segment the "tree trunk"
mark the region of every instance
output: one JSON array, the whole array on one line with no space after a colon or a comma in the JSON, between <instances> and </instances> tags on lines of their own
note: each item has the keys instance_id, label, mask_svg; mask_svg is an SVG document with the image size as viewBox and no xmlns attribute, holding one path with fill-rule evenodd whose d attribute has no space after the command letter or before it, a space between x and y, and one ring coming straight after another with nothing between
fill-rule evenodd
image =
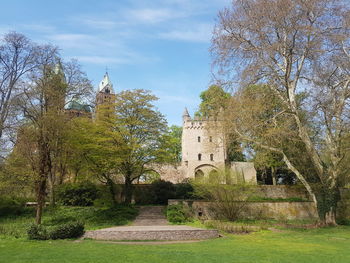
<instances>
[{"instance_id":1,"label":"tree trunk","mask_svg":"<svg viewBox=\"0 0 350 263\"><path fill-rule=\"evenodd\" d=\"M317 206L320 222L320 226L333 226L337 225L336 220L336 209L337 203L339 199L339 195L336 190L337 189L326 188L324 185L320 190L319 194L317 195L318 203L317 201Z\"/></svg>"},{"instance_id":2,"label":"tree trunk","mask_svg":"<svg viewBox=\"0 0 350 263\"><path fill-rule=\"evenodd\" d=\"M132 183L131 176L127 176L125 177L124 194L124 203L127 204L131 204L132 200L133 191L133 187Z\"/></svg>"},{"instance_id":3,"label":"tree trunk","mask_svg":"<svg viewBox=\"0 0 350 263\"><path fill-rule=\"evenodd\" d=\"M53 207L56 205L55 202L55 186L56 176L55 178L56 172L56 170L52 165L50 158L48 164L49 164L48 168L49 174L49 178L48 183L49 181L50 197L50 206Z\"/></svg>"},{"instance_id":4,"label":"tree trunk","mask_svg":"<svg viewBox=\"0 0 350 263\"><path fill-rule=\"evenodd\" d=\"M50 188L50 206L54 207L56 205L55 201L56 201L55 195L54 182L51 180L49 180Z\"/></svg>"},{"instance_id":5,"label":"tree trunk","mask_svg":"<svg viewBox=\"0 0 350 263\"><path fill-rule=\"evenodd\" d=\"M44 178L42 177L37 186L37 203L36 214L35 223L37 224L41 224L42 213L45 202L46 191L46 178Z\"/></svg>"},{"instance_id":6,"label":"tree trunk","mask_svg":"<svg viewBox=\"0 0 350 263\"><path fill-rule=\"evenodd\" d=\"M107 178L107 184L109 188L112 200L113 205L116 205L118 203L116 199L116 194L115 183L109 178Z\"/></svg>"},{"instance_id":7,"label":"tree trunk","mask_svg":"<svg viewBox=\"0 0 350 263\"><path fill-rule=\"evenodd\" d=\"M35 220L36 224L41 224L42 213L45 202L47 184L47 180L49 175L50 160L49 151L47 143L45 141L46 137L45 139L41 130L41 136L40 136L38 141L39 159L39 177L37 183L37 201L36 218Z\"/></svg>"},{"instance_id":8,"label":"tree trunk","mask_svg":"<svg viewBox=\"0 0 350 263\"><path fill-rule=\"evenodd\" d=\"M272 181L273 185L277 185L276 175L276 171L275 167L271 167L271 173Z\"/></svg>"}]
</instances>

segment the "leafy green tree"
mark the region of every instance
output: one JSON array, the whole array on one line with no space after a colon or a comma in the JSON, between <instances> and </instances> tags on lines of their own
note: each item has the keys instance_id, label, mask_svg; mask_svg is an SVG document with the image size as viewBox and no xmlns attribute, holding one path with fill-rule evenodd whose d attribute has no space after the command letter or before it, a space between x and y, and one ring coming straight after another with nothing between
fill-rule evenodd
<instances>
[{"instance_id":1,"label":"leafy green tree","mask_svg":"<svg viewBox=\"0 0 350 263\"><path fill-rule=\"evenodd\" d=\"M164 157L163 158L162 162L167 163L177 164L181 162L181 153L182 147L181 149L182 137L182 127L175 125L173 125L169 127L167 132L162 136L161 141L162 139L162 144L161 149L163 150L164 154L159 157Z\"/></svg>"},{"instance_id":2,"label":"leafy green tree","mask_svg":"<svg viewBox=\"0 0 350 263\"><path fill-rule=\"evenodd\" d=\"M238 90L235 102L241 106L233 108L237 111L233 130L244 140L279 154L287 166L305 187L317 206L321 224L336 224L336 212L340 188L343 184L344 178L349 176L342 168L349 152L343 149L342 144L350 128L348 120L350 85L349 76L350 40L349 6L343 1L311 0L307 1L297 0L234 0L231 5L220 12L218 22L214 31L212 51L215 64L225 83L239 82L244 87L252 83L266 85L270 91L261 95L272 95L279 98L281 105L278 111L273 112L265 118L261 114L262 105L256 106L247 100L248 105L243 105L240 100L245 96ZM307 104L299 104L297 98L300 93L306 93L308 98ZM259 106L261 111L255 111ZM316 127L316 133L311 127ZM291 135L288 140L288 131Z\"/></svg>"},{"instance_id":3,"label":"leafy green tree","mask_svg":"<svg viewBox=\"0 0 350 263\"><path fill-rule=\"evenodd\" d=\"M84 171L86 173L90 173L91 177L96 177L100 182L106 184L109 189L113 204L117 203L116 195L117 193L116 184L120 178L116 171L116 167L122 162L120 151L121 143L120 135L116 129L114 129L115 115L111 114L111 109L108 107L100 107L99 110L100 117L93 121L88 118L76 118L71 121L72 128L69 135L70 153L69 151L70 160L68 163L69 168L74 171L74 181L78 180L78 172Z\"/></svg>"},{"instance_id":4,"label":"leafy green tree","mask_svg":"<svg viewBox=\"0 0 350 263\"><path fill-rule=\"evenodd\" d=\"M199 110L195 113L196 116L201 117L207 118L211 117L213 118L217 118L220 113L220 112L224 110L230 97L230 94L224 91L221 86L215 85L211 85L208 89L204 91L200 94L201 102L199 106Z\"/></svg>"},{"instance_id":5,"label":"leafy green tree","mask_svg":"<svg viewBox=\"0 0 350 263\"><path fill-rule=\"evenodd\" d=\"M211 85L208 89L204 91L200 94L201 102L199 106L199 110L194 114L200 118L224 118L223 113L228 107L231 96L228 92L224 91L223 88L217 85ZM237 139L237 135L236 137L231 134L226 137L227 145L227 155L229 161L245 161L245 157L243 153L243 150L241 145Z\"/></svg>"},{"instance_id":6,"label":"leafy green tree","mask_svg":"<svg viewBox=\"0 0 350 263\"><path fill-rule=\"evenodd\" d=\"M115 109L116 117L114 125L114 130L121 136L120 149L120 154L121 162L115 166L117 173L123 175L124 181L124 189L125 203L131 203L133 190L132 183L144 174L152 170L152 164L156 163L164 159L164 152L162 149L162 137L167 131L167 126L163 115L154 107L153 102L158 99L148 91L144 90L130 90L121 92L116 97Z\"/></svg>"}]
</instances>

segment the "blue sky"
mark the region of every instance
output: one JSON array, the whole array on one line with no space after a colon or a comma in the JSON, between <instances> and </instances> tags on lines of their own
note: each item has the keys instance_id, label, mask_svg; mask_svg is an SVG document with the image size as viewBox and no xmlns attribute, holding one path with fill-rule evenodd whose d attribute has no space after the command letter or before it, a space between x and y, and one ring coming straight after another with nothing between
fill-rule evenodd
<instances>
[{"instance_id":1,"label":"blue sky","mask_svg":"<svg viewBox=\"0 0 350 263\"><path fill-rule=\"evenodd\" d=\"M156 105L165 116L170 124L181 125L181 115L186 105L192 114L197 109L199 102L199 93L207 88L211 81L211 61L209 51L211 34L218 11L229 4L230 0L115 0L61 0L57 1L41 0L15 0L7 1L1 0L2 15L0 17L0 35L12 30L23 33L36 42L41 43L51 43L60 47L62 56L66 59L74 58L78 59L84 70L92 81L96 90L98 82L102 79L107 67L116 91L140 88L150 90L160 98Z\"/></svg>"}]
</instances>

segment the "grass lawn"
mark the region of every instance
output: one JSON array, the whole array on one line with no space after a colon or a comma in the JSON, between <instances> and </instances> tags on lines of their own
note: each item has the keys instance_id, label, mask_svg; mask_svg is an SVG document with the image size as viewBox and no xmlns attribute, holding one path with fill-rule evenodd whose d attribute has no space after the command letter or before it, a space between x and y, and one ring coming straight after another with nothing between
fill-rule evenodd
<instances>
[{"instance_id":1,"label":"grass lawn","mask_svg":"<svg viewBox=\"0 0 350 263\"><path fill-rule=\"evenodd\" d=\"M89 240L78 242L68 240L52 241L31 241L23 239L7 238L0 239L0 262L32 262L38 263L43 262L47 263L54 262L92 262L96 263L109 262L138 262L142 263L173 262L195 263L216 262L305 262L315 262L319 263L326 262L350 262L350 226L341 226L336 228L330 228L303 230L285 230L281 232L261 231L246 235L230 235L226 237L202 242L164 245L126 245L111 243L106 243Z\"/></svg>"},{"instance_id":2,"label":"grass lawn","mask_svg":"<svg viewBox=\"0 0 350 263\"><path fill-rule=\"evenodd\" d=\"M85 229L91 230L120 225L125 225L132 221L136 216L138 212L135 207L119 206L112 208L90 207L67 207L61 206L53 209L49 208L45 209L42 220L43 225L49 226L74 220L82 221L85 225ZM26 208L25 212L19 216L12 216L0 217L0 237L8 237L10 236L20 238L26 238L26 231L29 225L34 222L35 214L35 208ZM0 263L2 263L1 258L1 253L0 256Z\"/></svg>"}]
</instances>

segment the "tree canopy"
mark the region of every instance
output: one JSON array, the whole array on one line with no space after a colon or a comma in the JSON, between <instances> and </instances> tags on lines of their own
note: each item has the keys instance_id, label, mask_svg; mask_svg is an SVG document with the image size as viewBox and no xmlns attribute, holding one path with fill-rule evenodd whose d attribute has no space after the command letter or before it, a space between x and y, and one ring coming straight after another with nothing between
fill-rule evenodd
<instances>
[{"instance_id":1,"label":"tree canopy","mask_svg":"<svg viewBox=\"0 0 350 263\"><path fill-rule=\"evenodd\" d=\"M289 169L294 172L312 197L318 208L320 220L326 224L334 224L336 207L338 199L338 188L346 175L341 168L349 153L341 146L349 129L348 117L350 92L350 63L349 6L345 6L343 1L312 0L308 1L298 0L235 0L230 7L226 8L219 13L218 20L213 36L212 51L216 68L224 83L240 82L241 90L252 84L265 85L268 90L248 97L242 91L238 90L233 108L237 113L232 120L231 131L246 141L279 154ZM272 98L280 105L275 110L266 108ZM305 93L305 103L298 103L298 97ZM304 167L309 167L305 173ZM298 147L287 147L293 145Z\"/></svg>"}]
</instances>

